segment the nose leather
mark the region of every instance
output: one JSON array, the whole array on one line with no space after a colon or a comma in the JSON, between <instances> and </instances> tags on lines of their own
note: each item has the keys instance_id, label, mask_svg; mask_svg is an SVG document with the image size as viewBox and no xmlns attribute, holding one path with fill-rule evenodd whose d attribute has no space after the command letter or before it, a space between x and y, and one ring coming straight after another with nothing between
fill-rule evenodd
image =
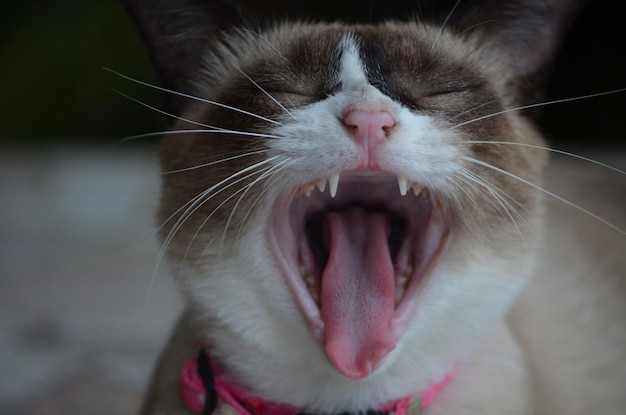
<instances>
[{"instance_id":1,"label":"nose leather","mask_svg":"<svg viewBox=\"0 0 626 415\"><path fill-rule=\"evenodd\" d=\"M348 129L350 136L358 146L361 153L359 164L359 169L377 169L378 165L376 159L376 150L379 145L388 139L389 130L396 125L396 121L392 114L384 110L373 111L357 110L347 112L342 121Z\"/></svg>"}]
</instances>

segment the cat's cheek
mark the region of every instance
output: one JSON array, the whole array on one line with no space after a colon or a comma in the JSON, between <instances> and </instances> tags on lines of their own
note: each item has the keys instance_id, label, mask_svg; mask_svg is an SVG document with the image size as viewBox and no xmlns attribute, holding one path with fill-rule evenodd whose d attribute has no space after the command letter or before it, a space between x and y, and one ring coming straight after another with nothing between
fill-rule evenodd
<instances>
[{"instance_id":1,"label":"cat's cheek","mask_svg":"<svg viewBox=\"0 0 626 415\"><path fill-rule=\"evenodd\" d=\"M527 232L522 236L514 223L507 222L496 237L488 224L478 227L473 226L482 221L476 217L450 207L452 211L450 220L454 225L449 238L449 243L416 300L415 310L410 320L404 337L389 362L389 370L394 371L396 365L411 364L435 373L451 361L461 362L470 354L509 307L534 272L536 252L539 246L541 220L538 214L526 219Z\"/></svg>"}]
</instances>

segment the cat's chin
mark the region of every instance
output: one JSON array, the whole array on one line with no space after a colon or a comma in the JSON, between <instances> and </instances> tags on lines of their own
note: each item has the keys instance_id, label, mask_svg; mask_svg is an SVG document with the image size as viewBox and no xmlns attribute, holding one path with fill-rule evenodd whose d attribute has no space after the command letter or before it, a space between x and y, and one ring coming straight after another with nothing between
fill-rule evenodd
<instances>
[{"instance_id":1,"label":"cat's chin","mask_svg":"<svg viewBox=\"0 0 626 415\"><path fill-rule=\"evenodd\" d=\"M347 171L329 177L328 189L325 178L284 192L275 203L269 234L271 248L287 284L308 323L311 332L339 373L351 379L364 379L383 363L385 357L395 348L418 304L420 290L446 244L448 233L444 202L429 190L416 185L409 186L405 180L384 172L362 171Z\"/></svg>"}]
</instances>

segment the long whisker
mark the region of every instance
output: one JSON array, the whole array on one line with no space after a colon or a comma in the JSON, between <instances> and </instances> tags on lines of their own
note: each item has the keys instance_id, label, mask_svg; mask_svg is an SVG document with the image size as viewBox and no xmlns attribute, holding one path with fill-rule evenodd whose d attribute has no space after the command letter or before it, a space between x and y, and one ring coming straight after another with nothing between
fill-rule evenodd
<instances>
[{"instance_id":1,"label":"long whisker","mask_svg":"<svg viewBox=\"0 0 626 415\"><path fill-rule=\"evenodd\" d=\"M179 173L207 167L221 163L237 159L254 155L261 154L269 152L269 150L264 149L262 150L258 150L245 153L217 160L212 162L204 163L195 166L162 172L161 174L165 175Z\"/></svg>"},{"instance_id":2,"label":"long whisker","mask_svg":"<svg viewBox=\"0 0 626 415\"><path fill-rule=\"evenodd\" d=\"M204 227L212 217L220 208L244 189L247 187L238 190L230 195L211 211L203 220L194 233L188 244L185 252L181 260L179 268L179 277L182 273L183 267L189 252L194 242ZM236 180L230 183L207 198L201 203L204 204L217 194L238 183L260 173L273 168L273 166L267 166L259 170L255 170ZM266 164L265 161L261 163L257 163L257 165ZM205 249L201 256L205 254ZM226 179L227 180L233 177L232 176Z\"/></svg>"},{"instance_id":3,"label":"long whisker","mask_svg":"<svg viewBox=\"0 0 626 415\"><path fill-rule=\"evenodd\" d=\"M260 133L222 129L215 127L212 129L200 129L178 130L172 130L138 134L127 137L120 141L121 142L137 139L157 136L161 136L181 134L192 134L205 133L209 134L214 133L219 133L236 135L249 136L263 138L277 139L282 138L279 136Z\"/></svg>"},{"instance_id":4,"label":"long whisker","mask_svg":"<svg viewBox=\"0 0 626 415\"><path fill-rule=\"evenodd\" d=\"M516 219L512 216L515 212L516 217L527 226L528 225L523 217L516 208L511 205L503 196L518 204L516 200L508 194L500 189L498 189L488 182L479 176L466 169L461 169L467 179L484 188L499 205L499 207L492 201L490 202L497 210L502 211L507 215L515 227L524 244L527 244ZM489 200L491 199L486 197L485 199Z\"/></svg>"},{"instance_id":5,"label":"long whisker","mask_svg":"<svg viewBox=\"0 0 626 415\"><path fill-rule=\"evenodd\" d=\"M457 0L456 2L450 11L445 18L443 22L440 27L435 39L431 45L430 49L433 50L436 46L448 22L454 13L456 9L461 2L461 0Z\"/></svg>"},{"instance_id":6,"label":"long whisker","mask_svg":"<svg viewBox=\"0 0 626 415\"><path fill-rule=\"evenodd\" d=\"M205 203L213 197L234 184L234 182L224 187L224 184L236 177L249 172L262 165L271 162L280 156L275 156L252 165L240 170L236 173L223 180L203 191L174 213L166 222L172 219L178 212L182 212L176 222L172 227L165 239L158 253L155 268L149 287L148 292L151 293L156 277L156 273L165 255L165 253L177 232L181 229L185 221L190 217ZM208 194L211 196L207 198Z\"/></svg>"},{"instance_id":7,"label":"long whisker","mask_svg":"<svg viewBox=\"0 0 626 415\"><path fill-rule=\"evenodd\" d=\"M461 168L461 172L467 181L471 182L483 189L497 201L498 205L491 201L492 206L500 211L500 207L506 211L512 210L516 212L519 219L523 221L524 220L515 207L512 206L504 197L505 197L518 205L520 204L512 197L510 195L494 186L486 180L477 175L465 168ZM480 192L484 194L484 190Z\"/></svg>"},{"instance_id":8,"label":"long whisker","mask_svg":"<svg viewBox=\"0 0 626 415\"><path fill-rule=\"evenodd\" d=\"M279 162L267 169L253 181L245 186L245 188L241 189L241 194L232 209L223 231L220 246L221 251L226 235L227 231L229 227L234 214L240 203L243 199L249 190L269 175L273 174L275 170L281 170L282 166L290 161L286 159Z\"/></svg>"},{"instance_id":9,"label":"long whisker","mask_svg":"<svg viewBox=\"0 0 626 415\"><path fill-rule=\"evenodd\" d=\"M241 195L232 210L223 232L219 248L220 252L222 248L227 228L228 228L233 215L239 203L247 191L260 180L270 174L279 167L284 162L279 162L278 164L262 168L251 173L226 186L227 187L260 173L260 176L251 183L236 191L214 208L198 227L188 245L180 266L179 275L181 274L185 260L195 240L210 218L225 204L241 192ZM208 246L203 249L203 250L194 266L194 273L199 263L201 258L207 253ZM249 213L243 218L246 219Z\"/></svg>"},{"instance_id":10,"label":"long whisker","mask_svg":"<svg viewBox=\"0 0 626 415\"><path fill-rule=\"evenodd\" d=\"M197 101L216 106L227 109L253 117L277 125L282 125L280 122L245 110L221 103L188 94L165 88L142 81L123 74L104 66L103 69L129 81L164 92Z\"/></svg>"},{"instance_id":11,"label":"long whisker","mask_svg":"<svg viewBox=\"0 0 626 415\"><path fill-rule=\"evenodd\" d=\"M474 106L455 115L450 118L447 119L446 122L449 122L463 115L472 111L480 108L487 105L488 105L498 101L496 100L491 100Z\"/></svg>"},{"instance_id":12,"label":"long whisker","mask_svg":"<svg viewBox=\"0 0 626 415\"><path fill-rule=\"evenodd\" d=\"M295 116L280 102L276 99L263 88L255 81L249 76L239 68L237 68L242 75L244 76L254 85L275 103L286 113L295 121L297 120Z\"/></svg>"},{"instance_id":13,"label":"long whisker","mask_svg":"<svg viewBox=\"0 0 626 415\"><path fill-rule=\"evenodd\" d=\"M597 215L586 209L564 198L525 179L488 163L469 157L463 157L463 159L467 161L484 167L490 169L519 181L575 209L587 215L609 227L622 235L626 236L626 230L623 230Z\"/></svg>"},{"instance_id":14,"label":"long whisker","mask_svg":"<svg viewBox=\"0 0 626 415\"><path fill-rule=\"evenodd\" d=\"M239 177L265 164L267 164L279 157L278 155L273 157L251 165L222 180L204 191L195 200L183 213L174 225L165 242L169 244L174 235L182 226L185 221L190 217L204 204L212 198L229 188L250 176ZM239 176L238 180L230 181L237 177Z\"/></svg>"},{"instance_id":15,"label":"long whisker","mask_svg":"<svg viewBox=\"0 0 626 415\"><path fill-rule=\"evenodd\" d=\"M119 141L123 142L139 138L144 138L154 136L159 136L175 134L192 133L218 133L239 135L276 139L282 138L279 136L253 132L240 131L236 130L226 129L198 122L175 115L129 96L119 91L115 90L116 93L145 107L170 117L206 128L207 129L175 130L162 131L160 132L146 133L130 136Z\"/></svg>"},{"instance_id":16,"label":"long whisker","mask_svg":"<svg viewBox=\"0 0 626 415\"><path fill-rule=\"evenodd\" d=\"M468 186L472 188L477 192L482 193L482 189L475 183L467 177L467 169L462 168L459 174L455 174L455 191L457 190L465 194L466 196L471 202L474 207L475 211L481 215L485 224L490 227L490 222L474 196L463 186L459 186L456 182L457 180ZM492 200L489 202L493 204Z\"/></svg>"},{"instance_id":17,"label":"long whisker","mask_svg":"<svg viewBox=\"0 0 626 415\"><path fill-rule=\"evenodd\" d=\"M626 176L626 171L621 170L615 167L598 161L587 157L566 151L548 147L524 143L513 142L497 141L484 141L473 140L469 141L466 141L466 143L471 144L486 144L503 145L518 146L539 149L563 155L581 160L613 171L621 174Z\"/></svg>"},{"instance_id":18,"label":"long whisker","mask_svg":"<svg viewBox=\"0 0 626 415\"><path fill-rule=\"evenodd\" d=\"M214 126L209 125L181 117L160 109L156 107L141 101L126 94L117 90L113 90L118 94L128 99L149 109L172 118L176 119L196 125L213 130L219 130L219 128ZM124 142L130 138L125 138L119 142Z\"/></svg>"},{"instance_id":19,"label":"long whisker","mask_svg":"<svg viewBox=\"0 0 626 415\"><path fill-rule=\"evenodd\" d=\"M201 197L203 193L201 193L190 200L179 208L166 219L163 222L156 230L155 233L157 233L168 223L175 217L177 216L192 203L196 200L197 197ZM267 150L260 150L258 151L240 154L236 156L226 158L218 160L213 162L207 163L197 166L186 168L190 170L217 164L228 161L235 158L244 157L252 155L259 153L265 152ZM178 171L186 171L186 169L181 169ZM165 172L164 175L171 172Z\"/></svg>"},{"instance_id":20,"label":"long whisker","mask_svg":"<svg viewBox=\"0 0 626 415\"><path fill-rule=\"evenodd\" d=\"M246 28L237 28L233 29L235 32L245 33L251 35L264 42L272 49L275 51L278 56L285 62L289 62L287 58L284 55L268 38L257 31Z\"/></svg>"},{"instance_id":21,"label":"long whisker","mask_svg":"<svg viewBox=\"0 0 626 415\"><path fill-rule=\"evenodd\" d=\"M615 90L581 96L550 101L526 105L518 107L512 108L486 115L470 120L455 125L449 128L454 129L486 119L512 112L516 112L522 110L540 107L558 104L592 98L619 93L626 91L626 88L623 88Z\"/></svg>"},{"instance_id":22,"label":"long whisker","mask_svg":"<svg viewBox=\"0 0 626 415\"><path fill-rule=\"evenodd\" d=\"M273 187L273 185L282 175L280 176L277 174L296 163L296 160L288 160L288 162L283 165L278 169L273 169L276 171L271 171L271 173L274 177L265 187L259 194L255 200L251 203L246 214L242 219L240 227L236 236L237 241L241 234L242 228L243 230L243 225L246 221L252 210L257 203L268 190Z\"/></svg>"}]
</instances>

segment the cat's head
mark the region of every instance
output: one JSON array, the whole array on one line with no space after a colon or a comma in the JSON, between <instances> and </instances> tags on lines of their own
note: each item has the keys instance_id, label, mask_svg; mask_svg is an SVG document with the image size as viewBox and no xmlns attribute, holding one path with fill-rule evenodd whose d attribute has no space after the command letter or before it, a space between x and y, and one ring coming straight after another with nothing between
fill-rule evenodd
<instances>
[{"instance_id":1,"label":"cat's head","mask_svg":"<svg viewBox=\"0 0 626 415\"><path fill-rule=\"evenodd\" d=\"M175 113L174 131L162 142L163 190L159 219L170 262L197 319L198 336L212 345L212 353L230 374L256 395L317 411L360 410L415 392L446 373L497 319L501 318L531 272L540 235L541 201L537 191L545 158L542 138L518 107L536 94L535 83L545 68L565 18L543 2L470 4L445 23L431 24L418 21L360 25L249 21L233 7L217 2L158 2L133 7L169 93L168 108Z\"/></svg>"}]
</instances>

